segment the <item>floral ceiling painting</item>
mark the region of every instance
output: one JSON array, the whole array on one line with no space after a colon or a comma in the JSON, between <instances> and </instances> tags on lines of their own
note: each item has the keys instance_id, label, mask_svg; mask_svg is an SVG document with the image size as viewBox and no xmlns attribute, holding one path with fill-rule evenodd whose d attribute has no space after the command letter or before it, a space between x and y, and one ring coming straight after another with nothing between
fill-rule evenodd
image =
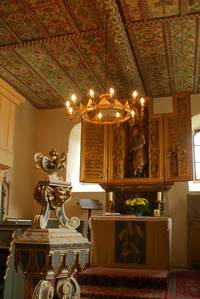
<instances>
[{"instance_id":1,"label":"floral ceiling painting","mask_svg":"<svg viewBox=\"0 0 200 299\"><path fill-rule=\"evenodd\" d=\"M45 108L62 107L69 96L75 92L81 100L86 98L89 89L94 89L97 94L112 86L117 92L119 96L126 96L136 89L142 94L154 97L161 97L168 96L180 91L187 91L191 93L200 93L200 74L199 70L200 52L200 21L200 1L159 0L45 0L1 0L0 5L0 77L10 84L37 108Z\"/></svg>"}]
</instances>

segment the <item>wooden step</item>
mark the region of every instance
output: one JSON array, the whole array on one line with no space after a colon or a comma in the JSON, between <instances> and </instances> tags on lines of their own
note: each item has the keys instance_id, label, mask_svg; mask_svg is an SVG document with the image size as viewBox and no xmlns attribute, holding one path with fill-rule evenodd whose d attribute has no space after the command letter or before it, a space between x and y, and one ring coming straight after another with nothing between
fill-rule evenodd
<instances>
[{"instance_id":1,"label":"wooden step","mask_svg":"<svg viewBox=\"0 0 200 299\"><path fill-rule=\"evenodd\" d=\"M151 299L163 299L167 298L167 290L163 290L155 289L154 290L150 289L135 289L137 288L132 289L128 288L112 287L108 287L102 286L104 287L92 286L81 286L81 298L84 299L88 298L99 299Z\"/></svg>"},{"instance_id":2,"label":"wooden step","mask_svg":"<svg viewBox=\"0 0 200 299\"><path fill-rule=\"evenodd\" d=\"M92 267L85 270L78 275L78 281L80 285L86 285L109 286L124 286L132 288L136 287L137 288L164 289L168 288L169 275L169 271L155 270L150 270L123 268L96 267Z\"/></svg>"}]
</instances>

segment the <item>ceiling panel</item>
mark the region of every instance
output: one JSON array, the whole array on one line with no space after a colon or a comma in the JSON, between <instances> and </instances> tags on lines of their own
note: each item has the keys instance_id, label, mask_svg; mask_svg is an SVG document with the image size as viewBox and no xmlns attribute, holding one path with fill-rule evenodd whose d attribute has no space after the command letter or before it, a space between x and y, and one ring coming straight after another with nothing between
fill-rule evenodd
<instances>
[{"instance_id":1,"label":"ceiling panel","mask_svg":"<svg viewBox=\"0 0 200 299\"><path fill-rule=\"evenodd\" d=\"M85 0L80 0L76 1L72 0L65 0L64 2L67 10L71 15L72 18L78 29L78 30L83 31L89 30L93 29L93 30L101 28L103 26L101 19L105 18L101 16L96 9L96 5L95 2L97 1Z\"/></svg>"},{"instance_id":2,"label":"ceiling panel","mask_svg":"<svg viewBox=\"0 0 200 299\"><path fill-rule=\"evenodd\" d=\"M35 0L31 0L30 2L29 0L30 9L34 12L35 18L36 19L37 18L40 23L40 26L44 26L42 27L47 31L50 36L60 35L74 32L73 24L72 24L70 20L67 16L65 7L62 2L62 1L51 0L39 1Z\"/></svg>"},{"instance_id":3,"label":"ceiling panel","mask_svg":"<svg viewBox=\"0 0 200 299\"><path fill-rule=\"evenodd\" d=\"M1 0L0 5L0 76L20 92L38 108L47 108L63 106L66 99L74 92L78 95L80 100L84 100L87 96L89 88L93 88L97 94L105 92L111 86L116 89L117 95L122 96L128 96L133 89L138 89L142 95L157 97L162 97L171 95L178 91L187 91L192 94L200 91L200 1L196 0L187 1L171 0L71 0Z\"/></svg>"},{"instance_id":4,"label":"ceiling panel","mask_svg":"<svg viewBox=\"0 0 200 299\"><path fill-rule=\"evenodd\" d=\"M179 0L147 0L148 7L150 12L150 18L160 18L165 17L176 16L180 14L180 9L181 1ZM183 2L186 0L182 1Z\"/></svg>"},{"instance_id":5,"label":"ceiling panel","mask_svg":"<svg viewBox=\"0 0 200 299\"><path fill-rule=\"evenodd\" d=\"M173 66L175 88L176 91L189 90L193 90L194 80L195 55L196 41L196 19L191 18L186 20L184 18L170 23L171 39L172 46Z\"/></svg>"},{"instance_id":6,"label":"ceiling panel","mask_svg":"<svg viewBox=\"0 0 200 299\"><path fill-rule=\"evenodd\" d=\"M72 39L66 38L64 43L63 40L59 40L56 42L47 43L46 47L56 60L65 72L66 76L70 78L74 85L73 90L76 94L82 95L86 95L89 89L93 88L95 90L100 90L100 84L98 83L98 79L95 75L84 54L79 48L77 44L79 37ZM65 96L69 96L69 92L66 92Z\"/></svg>"},{"instance_id":7,"label":"ceiling panel","mask_svg":"<svg viewBox=\"0 0 200 299\"><path fill-rule=\"evenodd\" d=\"M144 80L148 95L152 95L157 96L170 94L169 74L166 56L165 37L163 24L160 22L147 22L144 24L136 24L128 27L128 29L131 39L133 47L134 47L139 66L141 70L142 75L145 80Z\"/></svg>"},{"instance_id":8,"label":"ceiling panel","mask_svg":"<svg viewBox=\"0 0 200 299\"><path fill-rule=\"evenodd\" d=\"M30 66L32 70L34 70L35 74L47 83L46 86L50 85L53 91L53 88L61 99L64 99L64 95L68 93L73 93L72 87L73 83L61 66L59 65L57 61L51 53L46 49L44 45L35 45L35 46L20 48L20 47L15 50L24 61L28 67ZM23 72L22 75L23 77Z\"/></svg>"},{"instance_id":9,"label":"ceiling panel","mask_svg":"<svg viewBox=\"0 0 200 299\"><path fill-rule=\"evenodd\" d=\"M24 2L23 0L19 1L9 0L11 1L4 1L4 0L0 2L0 15L5 24L4 27L7 26L16 38L17 36L19 40L26 40L39 39L44 37L43 31L42 30L38 28L38 24L36 24L35 16L30 9L30 8L31 7L27 8L26 2L24 6Z\"/></svg>"},{"instance_id":10,"label":"ceiling panel","mask_svg":"<svg viewBox=\"0 0 200 299\"><path fill-rule=\"evenodd\" d=\"M51 102L51 106L57 106L60 101L60 97L46 81L44 81L42 77L38 76L38 72L37 74L34 69L28 66L20 56L13 50L8 50L10 51L5 51L0 53L0 65L11 73L16 79L25 84L25 86L28 86L30 90L43 99L48 103Z\"/></svg>"}]
</instances>

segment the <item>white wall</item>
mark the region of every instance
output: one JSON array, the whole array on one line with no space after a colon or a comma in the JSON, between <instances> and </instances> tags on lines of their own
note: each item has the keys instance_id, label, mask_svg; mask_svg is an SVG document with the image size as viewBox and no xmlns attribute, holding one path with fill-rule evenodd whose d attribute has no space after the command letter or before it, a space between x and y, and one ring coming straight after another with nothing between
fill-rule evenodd
<instances>
[{"instance_id":1,"label":"white wall","mask_svg":"<svg viewBox=\"0 0 200 299\"><path fill-rule=\"evenodd\" d=\"M8 218L31 218L32 216L33 191L34 185L34 176L35 166L33 161L33 157L35 152L36 136L36 109L29 103L26 101L20 105L16 107L15 122L13 148L14 146L14 163L13 167L11 171L11 185Z\"/></svg>"},{"instance_id":2,"label":"white wall","mask_svg":"<svg viewBox=\"0 0 200 299\"><path fill-rule=\"evenodd\" d=\"M10 177L11 183L8 218L17 218L32 219L40 210L40 206L33 198L34 187L39 180L46 179L44 172L39 169L36 169L33 157L37 151L47 154L52 148L56 148L58 152L68 152L68 137L71 129L75 123L67 120L64 109L38 110L26 101L16 108L14 136L14 165L11 171ZM89 193L78 193L74 193L72 201L66 204L66 212L68 217L77 216L83 219L87 219L87 212L81 209L77 203L80 198L86 198L99 199L104 206L105 197L103 192ZM65 172L62 173L63 177L65 178ZM52 217L54 216L52 212Z\"/></svg>"}]
</instances>

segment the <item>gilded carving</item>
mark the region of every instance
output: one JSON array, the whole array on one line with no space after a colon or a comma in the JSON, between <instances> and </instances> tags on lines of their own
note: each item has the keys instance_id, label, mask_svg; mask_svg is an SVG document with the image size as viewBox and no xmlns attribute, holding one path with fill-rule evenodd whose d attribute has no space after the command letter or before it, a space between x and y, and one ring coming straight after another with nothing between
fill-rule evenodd
<instances>
[{"instance_id":1,"label":"gilded carving","mask_svg":"<svg viewBox=\"0 0 200 299\"><path fill-rule=\"evenodd\" d=\"M185 93L174 98L176 110L174 115L167 115L165 119L165 130L167 138L166 139L166 145L167 152L166 150L168 165L167 163L168 175L168 179L173 180L190 179L192 171L191 166L191 148L192 140L190 144L191 131L190 122L190 99Z\"/></svg>"},{"instance_id":2,"label":"gilded carving","mask_svg":"<svg viewBox=\"0 0 200 299\"><path fill-rule=\"evenodd\" d=\"M92 182L101 182L97 179L102 175L101 171L104 167L104 183L112 184L113 183L122 183L126 185L133 183L136 184L160 183L186 180L190 179L192 173L190 164L191 158L191 150L190 137L191 133L190 122L190 99L187 94L180 94L173 97L173 109L172 113L152 114L152 99L147 100L142 119L133 118L133 120L119 125L114 125L109 130L109 134L103 134L103 130L101 127L101 135L96 134L100 128L94 128L92 133L87 131L92 131L91 127L86 126L85 138L83 134L84 142L83 150L85 157L85 169L83 169L82 177L85 176L83 181ZM109 148L93 141L92 135L106 145L109 141ZM100 149L101 153L98 160L98 150ZM106 165L108 171L105 173ZM103 142L100 137L104 137ZM111 140L108 139L111 135Z\"/></svg>"},{"instance_id":3,"label":"gilded carving","mask_svg":"<svg viewBox=\"0 0 200 299\"><path fill-rule=\"evenodd\" d=\"M68 278L58 280L56 290L58 297L62 299L72 298L75 299L79 299L80 297L80 288L78 284L74 278L72 277Z\"/></svg>"},{"instance_id":4,"label":"gilded carving","mask_svg":"<svg viewBox=\"0 0 200 299\"><path fill-rule=\"evenodd\" d=\"M159 168L160 150L159 129L159 120L157 119L150 121L149 132L149 155L150 173L150 177L157 178L159 174Z\"/></svg>"},{"instance_id":5,"label":"gilded carving","mask_svg":"<svg viewBox=\"0 0 200 299\"><path fill-rule=\"evenodd\" d=\"M50 281L46 280L40 280L35 288L32 298L33 299L52 299L54 295L54 289Z\"/></svg>"},{"instance_id":6,"label":"gilded carving","mask_svg":"<svg viewBox=\"0 0 200 299\"><path fill-rule=\"evenodd\" d=\"M50 210L54 210L59 223L64 227L68 228L75 229L80 225L80 221L77 217L73 217L69 220L66 216L64 208L64 203L71 199L71 191L72 187L70 183L64 182L61 177L58 177L58 173L66 167L66 154L61 152L60 156L57 151L54 149L49 152L49 158L41 153L37 153L34 158L36 162L36 167L41 168L48 173L49 177L49 181L43 181L39 182L35 188L34 197L38 202L41 206L41 211L40 215L36 215L34 219L34 227L41 228L46 228L47 224L50 214Z\"/></svg>"},{"instance_id":7,"label":"gilded carving","mask_svg":"<svg viewBox=\"0 0 200 299\"><path fill-rule=\"evenodd\" d=\"M38 168L42 168L44 171L48 173L50 181L58 181L59 179L58 175L57 174L66 167L66 153L64 153L64 152L59 155L57 151L54 149L52 149L49 153L49 157L46 156L41 153L36 153L34 157L34 159L36 163L36 167Z\"/></svg>"},{"instance_id":8,"label":"gilded carving","mask_svg":"<svg viewBox=\"0 0 200 299\"><path fill-rule=\"evenodd\" d=\"M0 170L6 170L10 168L10 166L8 165L6 165L2 163L0 163Z\"/></svg>"},{"instance_id":9,"label":"gilded carving","mask_svg":"<svg viewBox=\"0 0 200 299\"><path fill-rule=\"evenodd\" d=\"M170 176L173 177L177 177L178 175L179 166L178 164L179 158L178 160L178 155L177 151L173 150L175 151L172 150L170 154Z\"/></svg>"},{"instance_id":10,"label":"gilded carving","mask_svg":"<svg viewBox=\"0 0 200 299\"><path fill-rule=\"evenodd\" d=\"M120 179L124 178L124 162L123 143L123 133L124 129L123 125L114 125L113 128L113 178L116 179Z\"/></svg>"},{"instance_id":11,"label":"gilded carving","mask_svg":"<svg viewBox=\"0 0 200 299\"><path fill-rule=\"evenodd\" d=\"M147 166L148 168L148 158L147 154L148 148L145 126L140 124L132 124L134 125L130 125L130 138L129 159L129 176L135 178L148 177Z\"/></svg>"}]
</instances>

